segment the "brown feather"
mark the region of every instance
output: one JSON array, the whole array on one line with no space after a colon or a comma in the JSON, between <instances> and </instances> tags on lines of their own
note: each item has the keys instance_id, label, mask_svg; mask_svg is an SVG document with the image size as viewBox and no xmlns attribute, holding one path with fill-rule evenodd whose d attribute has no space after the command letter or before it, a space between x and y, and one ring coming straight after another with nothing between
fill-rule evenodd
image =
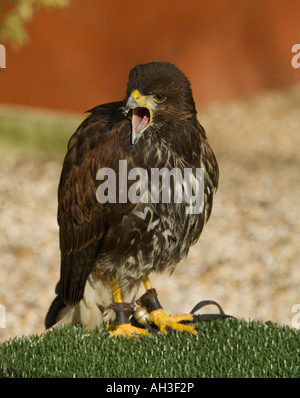
<instances>
[{"instance_id":1,"label":"brown feather","mask_svg":"<svg viewBox=\"0 0 300 398\"><path fill-rule=\"evenodd\" d=\"M176 265L188 252L190 246L197 241L211 213L213 195L217 187L219 173L216 159L208 143L204 130L197 120L196 110L189 81L175 66L168 63L152 63L144 65L139 65L130 72L125 101L116 102L99 106L90 110L90 114L70 139L62 171L58 192L58 220L60 231L61 269L60 279L56 291L67 305L72 306L83 298L87 278L92 273L96 279L109 282L118 279L125 289L130 289L153 271L160 272L168 268L172 271ZM185 212L186 204L166 203L110 203L102 204L97 201L96 192L100 182L95 179L99 168L108 167L118 171L118 160L126 160L128 164L128 171L135 167L143 168L147 171L150 183L151 168L205 168L205 204L203 213L190 215ZM138 90L144 95L162 93L167 97L167 101L155 111L152 124L141 135L135 144L131 144L131 123L130 114L124 116L123 108L132 90ZM119 177L117 173L117 187L119 182ZM134 182L128 182L129 188Z\"/></svg>"}]
</instances>

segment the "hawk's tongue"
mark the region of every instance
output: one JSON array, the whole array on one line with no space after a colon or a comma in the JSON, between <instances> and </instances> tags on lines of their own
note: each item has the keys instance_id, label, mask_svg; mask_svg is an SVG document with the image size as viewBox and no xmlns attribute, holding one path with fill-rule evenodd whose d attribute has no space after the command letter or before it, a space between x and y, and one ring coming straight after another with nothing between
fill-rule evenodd
<instances>
[{"instance_id":1,"label":"hawk's tongue","mask_svg":"<svg viewBox=\"0 0 300 398\"><path fill-rule=\"evenodd\" d=\"M147 117L146 115L141 118L139 117L134 117L134 128L137 134L138 134L148 125L149 121L149 117Z\"/></svg>"},{"instance_id":2,"label":"hawk's tongue","mask_svg":"<svg viewBox=\"0 0 300 398\"><path fill-rule=\"evenodd\" d=\"M141 107L133 109L132 120L132 143L134 143L139 133L145 129L148 125L150 120L150 116L149 111L147 108L139 108Z\"/></svg>"}]
</instances>

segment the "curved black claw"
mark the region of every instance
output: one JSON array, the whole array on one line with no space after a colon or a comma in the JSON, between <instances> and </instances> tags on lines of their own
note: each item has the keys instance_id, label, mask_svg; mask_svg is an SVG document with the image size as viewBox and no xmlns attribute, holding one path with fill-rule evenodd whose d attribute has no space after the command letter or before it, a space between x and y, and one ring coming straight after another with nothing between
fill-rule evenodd
<instances>
[{"instance_id":1,"label":"curved black claw","mask_svg":"<svg viewBox=\"0 0 300 398\"><path fill-rule=\"evenodd\" d=\"M172 336L174 330L171 326L167 325L165 328L165 329L170 337L171 336Z\"/></svg>"},{"instance_id":2,"label":"curved black claw","mask_svg":"<svg viewBox=\"0 0 300 398\"><path fill-rule=\"evenodd\" d=\"M197 327L195 327L195 329L199 335L199 333L203 336L201 337L205 337L205 334L202 329L201 329Z\"/></svg>"}]
</instances>

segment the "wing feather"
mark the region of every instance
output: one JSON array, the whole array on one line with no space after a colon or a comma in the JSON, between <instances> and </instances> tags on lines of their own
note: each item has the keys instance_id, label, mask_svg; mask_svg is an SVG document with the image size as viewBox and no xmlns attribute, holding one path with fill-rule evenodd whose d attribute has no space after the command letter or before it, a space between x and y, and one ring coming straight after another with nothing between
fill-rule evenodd
<instances>
[{"instance_id":1,"label":"wing feather","mask_svg":"<svg viewBox=\"0 0 300 398\"><path fill-rule=\"evenodd\" d=\"M120 154L120 150L115 130L114 123L108 127L108 123L115 120L115 124L122 122L123 117L119 109L122 104L118 102L104 105L91 110L91 114L79 127L69 141L68 150L64 162L58 190L58 222L60 230L61 270L60 280L57 286L56 292L61 295L65 304L74 305L82 299L86 281L94 266L101 242L105 235L105 229L107 213L105 206L99 203L96 198L96 173L102 167L110 167L117 161Z\"/></svg>"}]
</instances>

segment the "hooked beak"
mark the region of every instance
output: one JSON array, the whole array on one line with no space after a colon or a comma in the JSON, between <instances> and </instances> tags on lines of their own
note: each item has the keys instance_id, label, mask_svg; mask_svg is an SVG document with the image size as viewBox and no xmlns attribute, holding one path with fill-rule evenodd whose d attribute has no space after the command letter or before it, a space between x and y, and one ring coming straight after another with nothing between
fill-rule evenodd
<instances>
[{"instance_id":1,"label":"hooked beak","mask_svg":"<svg viewBox=\"0 0 300 398\"><path fill-rule=\"evenodd\" d=\"M130 95L130 96L125 106L125 112L127 115L130 110L131 109L138 107L138 105L133 95Z\"/></svg>"},{"instance_id":2,"label":"hooked beak","mask_svg":"<svg viewBox=\"0 0 300 398\"><path fill-rule=\"evenodd\" d=\"M126 104L125 109L126 115L132 108L132 131L131 142L133 145L136 141L139 135L147 129L151 122L152 117L150 105L147 96L142 96L138 90L134 90L130 96Z\"/></svg>"}]
</instances>

